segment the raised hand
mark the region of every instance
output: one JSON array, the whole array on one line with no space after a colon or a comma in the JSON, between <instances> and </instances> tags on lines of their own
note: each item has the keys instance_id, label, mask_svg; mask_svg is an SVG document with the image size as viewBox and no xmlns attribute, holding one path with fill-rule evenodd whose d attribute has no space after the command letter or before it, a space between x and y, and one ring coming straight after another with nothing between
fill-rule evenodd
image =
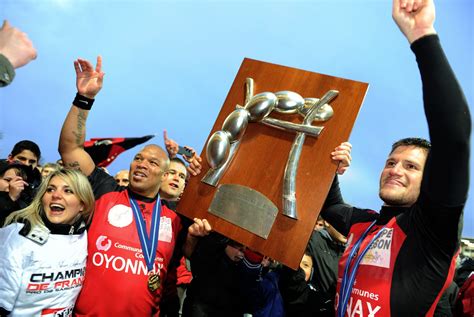
<instances>
[{"instance_id":1,"label":"raised hand","mask_svg":"<svg viewBox=\"0 0 474 317\"><path fill-rule=\"evenodd\" d=\"M9 182L9 188L8 192L11 199L14 201L18 200L22 191L24 190L27 185L28 187L28 183L24 181L22 177L18 176L14 176Z\"/></svg>"},{"instance_id":2,"label":"raised hand","mask_svg":"<svg viewBox=\"0 0 474 317\"><path fill-rule=\"evenodd\" d=\"M184 147L192 152L192 156L189 156L183 155L183 157L189 164L187 167L188 172L195 176L201 173L202 165L201 166L202 159L196 152L193 148L186 146Z\"/></svg>"},{"instance_id":3,"label":"raised hand","mask_svg":"<svg viewBox=\"0 0 474 317\"><path fill-rule=\"evenodd\" d=\"M341 175L345 173L345 171L349 168L352 159L351 154L352 145L348 142L344 142L337 146L333 152L331 152L331 159L337 162L339 165L338 164L337 174Z\"/></svg>"},{"instance_id":4,"label":"raised hand","mask_svg":"<svg viewBox=\"0 0 474 317\"><path fill-rule=\"evenodd\" d=\"M426 35L433 34L437 34L434 28L435 12L435 8L433 0L393 0L392 17L402 32L408 40L410 44L416 40Z\"/></svg>"},{"instance_id":5,"label":"raised hand","mask_svg":"<svg viewBox=\"0 0 474 317\"><path fill-rule=\"evenodd\" d=\"M273 264L271 263L275 261L271 258L267 256L264 256L261 262L261 264L263 267L267 267L271 265L269 264Z\"/></svg>"},{"instance_id":6,"label":"raised hand","mask_svg":"<svg viewBox=\"0 0 474 317\"><path fill-rule=\"evenodd\" d=\"M164 130L163 133L164 143L167 151L170 158L174 158L177 155L179 147L178 143L173 140L168 138L167 130Z\"/></svg>"},{"instance_id":7,"label":"raised hand","mask_svg":"<svg viewBox=\"0 0 474 317\"><path fill-rule=\"evenodd\" d=\"M188 234L192 236L193 237L202 237L207 236L211 232L212 228L208 221L205 219L194 218L194 222L188 229Z\"/></svg>"},{"instance_id":8,"label":"raised hand","mask_svg":"<svg viewBox=\"0 0 474 317\"><path fill-rule=\"evenodd\" d=\"M36 58L37 54L36 50L27 35L27 34L18 29L11 26L6 19L0 29L0 53L4 55L10 62L14 68L17 68L25 65Z\"/></svg>"},{"instance_id":9,"label":"raised hand","mask_svg":"<svg viewBox=\"0 0 474 317\"><path fill-rule=\"evenodd\" d=\"M76 73L76 85L78 93L81 95L91 99L94 99L97 93L101 90L105 73L102 70L102 60L101 56L97 56L97 63L95 69L94 69L92 64L88 61L80 58L74 61L74 65Z\"/></svg>"}]
</instances>

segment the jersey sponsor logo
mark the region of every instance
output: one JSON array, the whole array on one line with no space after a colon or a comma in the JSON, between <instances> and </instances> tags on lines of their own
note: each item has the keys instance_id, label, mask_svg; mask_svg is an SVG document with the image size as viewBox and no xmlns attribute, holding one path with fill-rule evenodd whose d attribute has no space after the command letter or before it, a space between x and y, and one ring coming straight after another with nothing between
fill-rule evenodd
<instances>
[{"instance_id":1,"label":"jersey sponsor logo","mask_svg":"<svg viewBox=\"0 0 474 317\"><path fill-rule=\"evenodd\" d=\"M133 222L133 213L131 207L121 204L119 204L114 206L109 210L108 215L108 223L115 227L121 228L125 227L129 225Z\"/></svg>"},{"instance_id":2,"label":"jersey sponsor logo","mask_svg":"<svg viewBox=\"0 0 474 317\"><path fill-rule=\"evenodd\" d=\"M97 240L96 241L96 246L99 251L103 251L107 252L112 246L117 249L128 251L134 253L135 258L142 259L144 259L143 252L141 248L136 247L120 243L121 242L114 242L106 236L99 236ZM157 256L156 260L163 261L162 257Z\"/></svg>"},{"instance_id":3,"label":"jersey sponsor logo","mask_svg":"<svg viewBox=\"0 0 474 317\"><path fill-rule=\"evenodd\" d=\"M358 296L367 298L368 299L378 301L379 299L379 294L373 293L374 292L369 292L364 290L353 287L351 293Z\"/></svg>"},{"instance_id":4,"label":"jersey sponsor logo","mask_svg":"<svg viewBox=\"0 0 474 317\"><path fill-rule=\"evenodd\" d=\"M96 246L98 250L104 251L108 251L112 245L112 241L105 236L99 236L97 240L96 241Z\"/></svg>"},{"instance_id":5,"label":"jersey sponsor logo","mask_svg":"<svg viewBox=\"0 0 474 317\"><path fill-rule=\"evenodd\" d=\"M41 312L41 316L48 317L67 317L72 316L73 308L74 307L68 307L64 308L55 308L43 309Z\"/></svg>"},{"instance_id":6,"label":"jersey sponsor logo","mask_svg":"<svg viewBox=\"0 0 474 317\"><path fill-rule=\"evenodd\" d=\"M63 291L76 288L82 286L84 278L85 272L85 267L81 268L64 271L54 272L32 273L29 279L29 283L27 284L26 293L31 294L37 294L50 293L54 291Z\"/></svg>"},{"instance_id":7,"label":"jersey sponsor logo","mask_svg":"<svg viewBox=\"0 0 474 317\"><path fill-rule=\"evenodd\" d=\"M56 272L40 273L35 273L31 274L30 278L30 282L37 282L35 283L41 282L54 281L74 278L78 276L84 276L85 272L85 268L80 269L78 268L79 269L75 269L69 270Z\"/></svg>"},{"instance_id":8,"label":"jersey sponsor logo","mask_svg":"<svg viewBox=\"0 0 474 317\"><path fill-rule=\"evenodd\" d=\"M347 310L346 308L345 316L350 317L375 317L379 316L378 312L379 313L382 307L373 302L367 301L363 298L358 299L351 296L347 305ZM379 299L379 295L372 293L359 290L354 288L352 291L352 294L357 294L360 292L365 297L370 298L376 301ZM339 303L339 293L337 293L335 300L335 309L337 310ZM356 290L356 292L353 291Z\"/></svg>"},{"instance_id":9,"label":"jersey sponsor logo","mask_svg":"<svg viewBox=\"0 0 474 317\"><path fill-rule=\"evenodd\" d=\"M148 270L144 261L139 258L143 258L143 254L141 252L136 254L136 258L126 258L119 256L109 254L105 253L97 252L92 255L92 261L93 265L99 267L103 267L107 269L111 269L117 272L123 272L132 274L137 275L148 275ZM154 267L155 272L159 272L163 267L163 263L157 263L155 260ZM163 261L163 258L157 258L158 261Z\"/></svg>"},{"instance_id":10,"label":"jersey sponsor logo","mask_svg":"<svg viewBox=\"0 0 474 317\"><path fill-rule=\"evenodd\" d=\"M167 242L171 242L173 234L171 218L163 216L162 216L160 220L159 237L158 236L159 241Z\"/></svg>"},{"instance_id":11,"label":"jersey sponsor logo","mask_svg":"<svg viewBox=\"0 0 474 317\"><path fill-rule=\"evenodd\" d=\"M360 265L368 265L386 268L390 268L391 250L392 241L393 235L393 228L383 228L380 236L370 245L369 249L362 260Z\"/></svg>"}]
</instances>

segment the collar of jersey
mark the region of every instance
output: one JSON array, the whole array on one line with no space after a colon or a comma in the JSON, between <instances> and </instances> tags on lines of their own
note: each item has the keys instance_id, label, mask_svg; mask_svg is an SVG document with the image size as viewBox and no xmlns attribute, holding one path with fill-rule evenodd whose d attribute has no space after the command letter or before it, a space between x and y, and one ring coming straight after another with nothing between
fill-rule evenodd
<instances>
[{"instance_id":1,"label":"collar of jersey","mask_svg":"<svg viewBox=\"0 0 474 317\"><path fill-rule=\"evenodd\" d=\"M390 221L390 219L404 213L413 207L388 206L382 206L381 210L380 211L379 217L376 224L379 225L384 225Z\"/></svg>"},{"instance_id":2,"label":"collar of jersey","mask_svg":"<svg viewBox=\"0 0 474 317\"><path fill-rule=\"evenodd\" d=\"M156 201L157 196L156 196L152 198L146 197L136 193L131 190L129 189L131 188L127 188L130 199L131 198L137 201L145 202L146 203L151 203L155 201Z\"/></svg>"},{"instance_id":3,"label":"collar of jersey","mask_svg":"<svg viewBox=\"0 0 474 317\"><path fill-rule=\"evenodd\" d=\"M45 226L49 229L51 234L59 234L63 235L76 234L81 234L86 228L85 224L81 216L76 222L71 225L72 224L59 224L51 223L43 213L41 217Z\"/></svg>"}]
</instances>

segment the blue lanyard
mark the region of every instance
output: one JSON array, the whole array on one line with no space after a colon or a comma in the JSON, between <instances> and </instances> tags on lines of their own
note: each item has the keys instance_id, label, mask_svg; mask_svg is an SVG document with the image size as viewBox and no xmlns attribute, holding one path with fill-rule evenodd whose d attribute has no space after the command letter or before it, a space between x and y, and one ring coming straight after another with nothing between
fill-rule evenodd
<instances>
[{"instance_id":1,"label":"blue lanyard","mask_svg":"<svg viewBox=\"0 0 474 317\"><path fill-rule=\"evenodd\" d=\"M161 209L161 205L159 195L158 195L153 209L151 226L150 230L150 234L148 237L146 225L143 217L138 206L137 202L131 198L130 199L131 208L132 208L139 238L146 264L149 272L153 270L153 266L156 255L156 251L158 246L158 240L160 223Z\"/></svg>"},{"instance_id":2,"label":"blue lanyard","mask_svg":"<svg viewBox=\"0 0 474 317\"><path fill-rule=\"evenodd\" d=\"M377 233L370 241L365 248L359 255L355 260L352 270L349 270L350 264L352 263L352 259L356 256L363 241L372 227L375 225L376 221L375 219L369 226L355 243L346 261L343 278L342 279L340 291L339 303L337 311L337 317L343 317L346 311L347 306L353 286L355 281L355 277L360 263L372 244L381 234L385 226L380 229Z\"/></svg>"}]
</instances>

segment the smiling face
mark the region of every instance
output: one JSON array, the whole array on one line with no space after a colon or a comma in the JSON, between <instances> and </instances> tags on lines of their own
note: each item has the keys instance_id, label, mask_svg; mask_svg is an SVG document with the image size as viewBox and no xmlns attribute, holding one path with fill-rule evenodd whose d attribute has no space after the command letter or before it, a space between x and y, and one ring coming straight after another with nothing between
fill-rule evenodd
<instances>
[{"instance_id":1,"label":"smiling face","mask_svg":"<svg viewBox=\"0 0 474 317\"><path fill-rule=\"evenodd\" d=\"M186 181L187 171L185 166L179 162L171 161L168 170L165 174L165 178L161 184L160 193L161 197L166 200L175 201L179 200L184 190Z\"/></svg>"},{"instance_id":2,"label":"smiling face","mask_svg":"<svg viewBox=\"0 0 474 317\"><path fill-rule=\"evenodd\" d=\"M391 206L402 206L406 207L411 206L416 202L419 196L424 167L427 156L427 151L419 147L411 146L399 146L389 155L384 168L381 174L379 195L386 205Z\"/></svg>"},{"instance_id":3,"label":"smiling face","mask_svg":"<svg viewBox=\"0 0 474 317\"><path fill-rule=\"evenodd\" d=\"M160 188L161 183L164 178L164 173L167 169L169 164L169 160L165 151L158 146L154 145L148 145L141 150L138 154L136 154L130 166L130 179L129 188L134 192L145 197L154 198L157 194Z\"/></svg>"},{"instance_id":4,"label":"smiling face","mask_svg":"<svg viewBox=\"0 0 474 317\"><path fill-rule=\"evenodd\" d=\"M42 205L47 218L51 223L58 224L72 224L77 220L78 216L84 209L84 205L76 195L68 183L62 178L58 176L53 176L50 181L42 198Z\"/></svg>"}]
</instances>

